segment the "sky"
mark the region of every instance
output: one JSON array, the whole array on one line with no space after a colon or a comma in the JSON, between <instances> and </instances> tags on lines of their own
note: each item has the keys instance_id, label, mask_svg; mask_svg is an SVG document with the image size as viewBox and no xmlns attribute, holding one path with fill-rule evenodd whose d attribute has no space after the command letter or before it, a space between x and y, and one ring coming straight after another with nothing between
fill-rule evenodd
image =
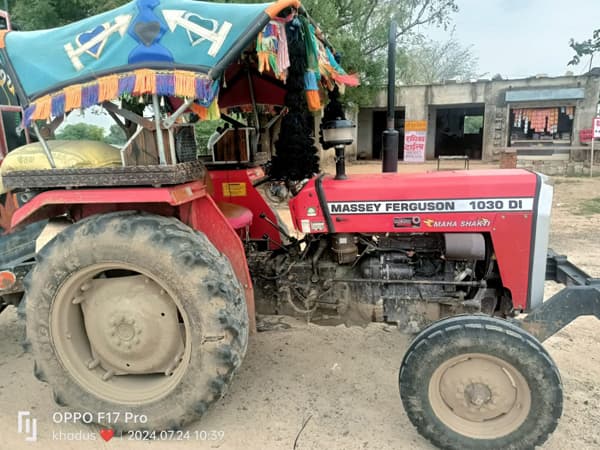
<instances>
[{"instance_id":1,"label":"sky","mask_svg":"<svg viewBox=\"0 0 600 450\"><path fill-rule=\"evenodd\" d=\"M569 45L570 38L581 41L592 37L593 30L600 28L600 0L456 0L461 11L452 16L457 40L464 46L472 46L473 54L479 58L479 74L488 73L482 78L490 78L499 72L504 78L521 78L541 74L552 76L560 76L569 70L576 74L587 72L589 60L585 59L577 66L566 66L574 54ZM423 33L436 40L444 40L448 33L438 29L421 29ZM595 65L600 66L600 57L597 57Z\"/></svg>"}]
</instances>

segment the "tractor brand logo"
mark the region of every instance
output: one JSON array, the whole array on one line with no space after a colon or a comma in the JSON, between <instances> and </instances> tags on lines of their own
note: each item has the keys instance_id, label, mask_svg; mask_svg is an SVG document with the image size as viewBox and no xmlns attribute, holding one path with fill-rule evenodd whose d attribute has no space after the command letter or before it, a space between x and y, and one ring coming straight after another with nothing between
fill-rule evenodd
<instances>
[{"instance_id":1,"label":"tractor brand logo","mask_svg":"<svg viewBox=\"0 0 600 450\"><path fill-rule=\"evenodd\" d=\"M448 228L457 227L457 221L440 221L432 219L424 219L423 222L428 228Z\"/></svg>"},{"instance_id":2,"label":"tractor brand logo","mask_svg":"<svg viewBox=\"0 0 600 450\"><path fill-rule=\"evenodd\" d=\"M342 201L328 203L328 208L331 214L339 215L346 214L386 214L409 213L440 213L479 212L483 213L490 212L511 212L532 211L534 199L526 197L518 198L490 198L446 200L442 199L414 200L388 201L354 201L350 202Z\"/></svg>"},{"instance_id":3,"label":"tractor brand logo","mask_svg":"<svg viewBox=\"0 0 600 450\"><path fill-rule=\"evenodd\" d=\"M472 220L463 220L459 221L451 220L438 220L427 218L422 221L426 227L431 228L482 228L491 226L491 221L487 218L480 218Z\"/></svg>"},{"instance_id":4,"label":"tractor brand logo","mask_svg":"<svg viewBox=\"0 0 600 450\"><path fill-rule=\"evenodd\" d=\"M479 227L488 227L491 225L491 221L489 219L485 218L480 218L476 220L462 220L460 224L460 227L474 228Z\"/></svg>"}]
</instances>

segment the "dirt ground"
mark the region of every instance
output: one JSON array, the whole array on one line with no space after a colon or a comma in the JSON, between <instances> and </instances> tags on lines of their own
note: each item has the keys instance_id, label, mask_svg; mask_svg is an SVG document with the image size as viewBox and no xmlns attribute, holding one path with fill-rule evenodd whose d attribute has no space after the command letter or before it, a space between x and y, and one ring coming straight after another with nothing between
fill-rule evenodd
<instances>
[{"instance_id":1,"label":"dirt ground","mask_svg":"<svg viewBox=\"0 0 600 450\"><path fill-rule=\"evenodd\" d=\"M321 327L289 319L266 317L273 329L253 336L243 365L228 393L201 421L190 426L191 441L169 442L136 442L116 437L106 444L97 434L98 428L53 423L52 414L71 410L54 405L49 388L35 379L32 373L33 360L20 348L25 326L18 319L14 308L9 308L0 317L0 450L37 448L60 449L150 448L287 449L433 449L415 430L404 413L398 393L397 374L401 359L410 340L388 325L374 324L365 328ZM562 419L556 431L543 447L547 450L580 449L600 449L600 325L595 318L580 318L544 344L560 368L564 383L565 405ZM582 201L600 196L600 179L556 178L551 238L551 245L558 253L563 253L593 276L600 277L600 214L580 215ZM17 411L26 410L37 420L38 442L24 442L24 436L17 433ZM222 431L224 439L213 441L195 440L196 430L201 438L201 431ZM379 171L379 164L357 164L349 168L350 173ZM405 171L434 170L434 165L401 167ZM549 284L548 295L558 288ZM63 433L63 440L56 440L58 431ZM83 442L68 439L89 439Z\"/></svg>"}]
</instances>

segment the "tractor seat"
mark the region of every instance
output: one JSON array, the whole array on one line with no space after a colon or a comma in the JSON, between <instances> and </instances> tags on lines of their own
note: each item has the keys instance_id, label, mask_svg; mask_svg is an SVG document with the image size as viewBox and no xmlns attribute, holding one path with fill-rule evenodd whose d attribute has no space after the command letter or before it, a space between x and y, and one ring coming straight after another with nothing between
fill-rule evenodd
<instances>
[{"instance_id":1,"label":"tractor seat","mask_svg":"<svg viewBox=\"0 0 600 450\"><path fill-rule=\"evenodd\" d=\"M253 215L251 210L243 206L232 203L220 201L216 201L216 204L230 224L236 231L250 226L253 219ZM213 195L214 193L214 186L208 170L204 179L204 183L208 194Z\"/></svg>"},{"instance_id":2,"label":"tractor seat","mask_svg":"<svg viewBox=\"0 0 600 450\"><path fill-rule=\"evenodd\" d=\"M231 203L225 202L215 202L223 214L227 219L232 227L236 230L245 228L251 225L253 219L253 215L251 211L247 208L243 206Z\"/></svg>"}]
</instances>

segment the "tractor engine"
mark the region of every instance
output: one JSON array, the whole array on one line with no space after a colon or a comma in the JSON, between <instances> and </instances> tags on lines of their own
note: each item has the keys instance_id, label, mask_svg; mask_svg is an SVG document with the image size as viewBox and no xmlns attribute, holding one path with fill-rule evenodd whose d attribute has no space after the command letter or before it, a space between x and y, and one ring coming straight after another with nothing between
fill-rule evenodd
<instances>
[{"instance_id":1,"label":"tractor engine","mask_svg":"<svg viewBox=\"0 0 600 450\"><path fill-rule=\"evenodd\" d=\"M317 322L363 323L370 321L394 322L407 332L415 332L431 321L461 312L494 311L502 291L496 271L490 243L483 233L350 234L307 235L304 241L272 253L248 252L256 291L257 312L267 314L283 314L301 316Z\"/></svg>"}]
</instances>

